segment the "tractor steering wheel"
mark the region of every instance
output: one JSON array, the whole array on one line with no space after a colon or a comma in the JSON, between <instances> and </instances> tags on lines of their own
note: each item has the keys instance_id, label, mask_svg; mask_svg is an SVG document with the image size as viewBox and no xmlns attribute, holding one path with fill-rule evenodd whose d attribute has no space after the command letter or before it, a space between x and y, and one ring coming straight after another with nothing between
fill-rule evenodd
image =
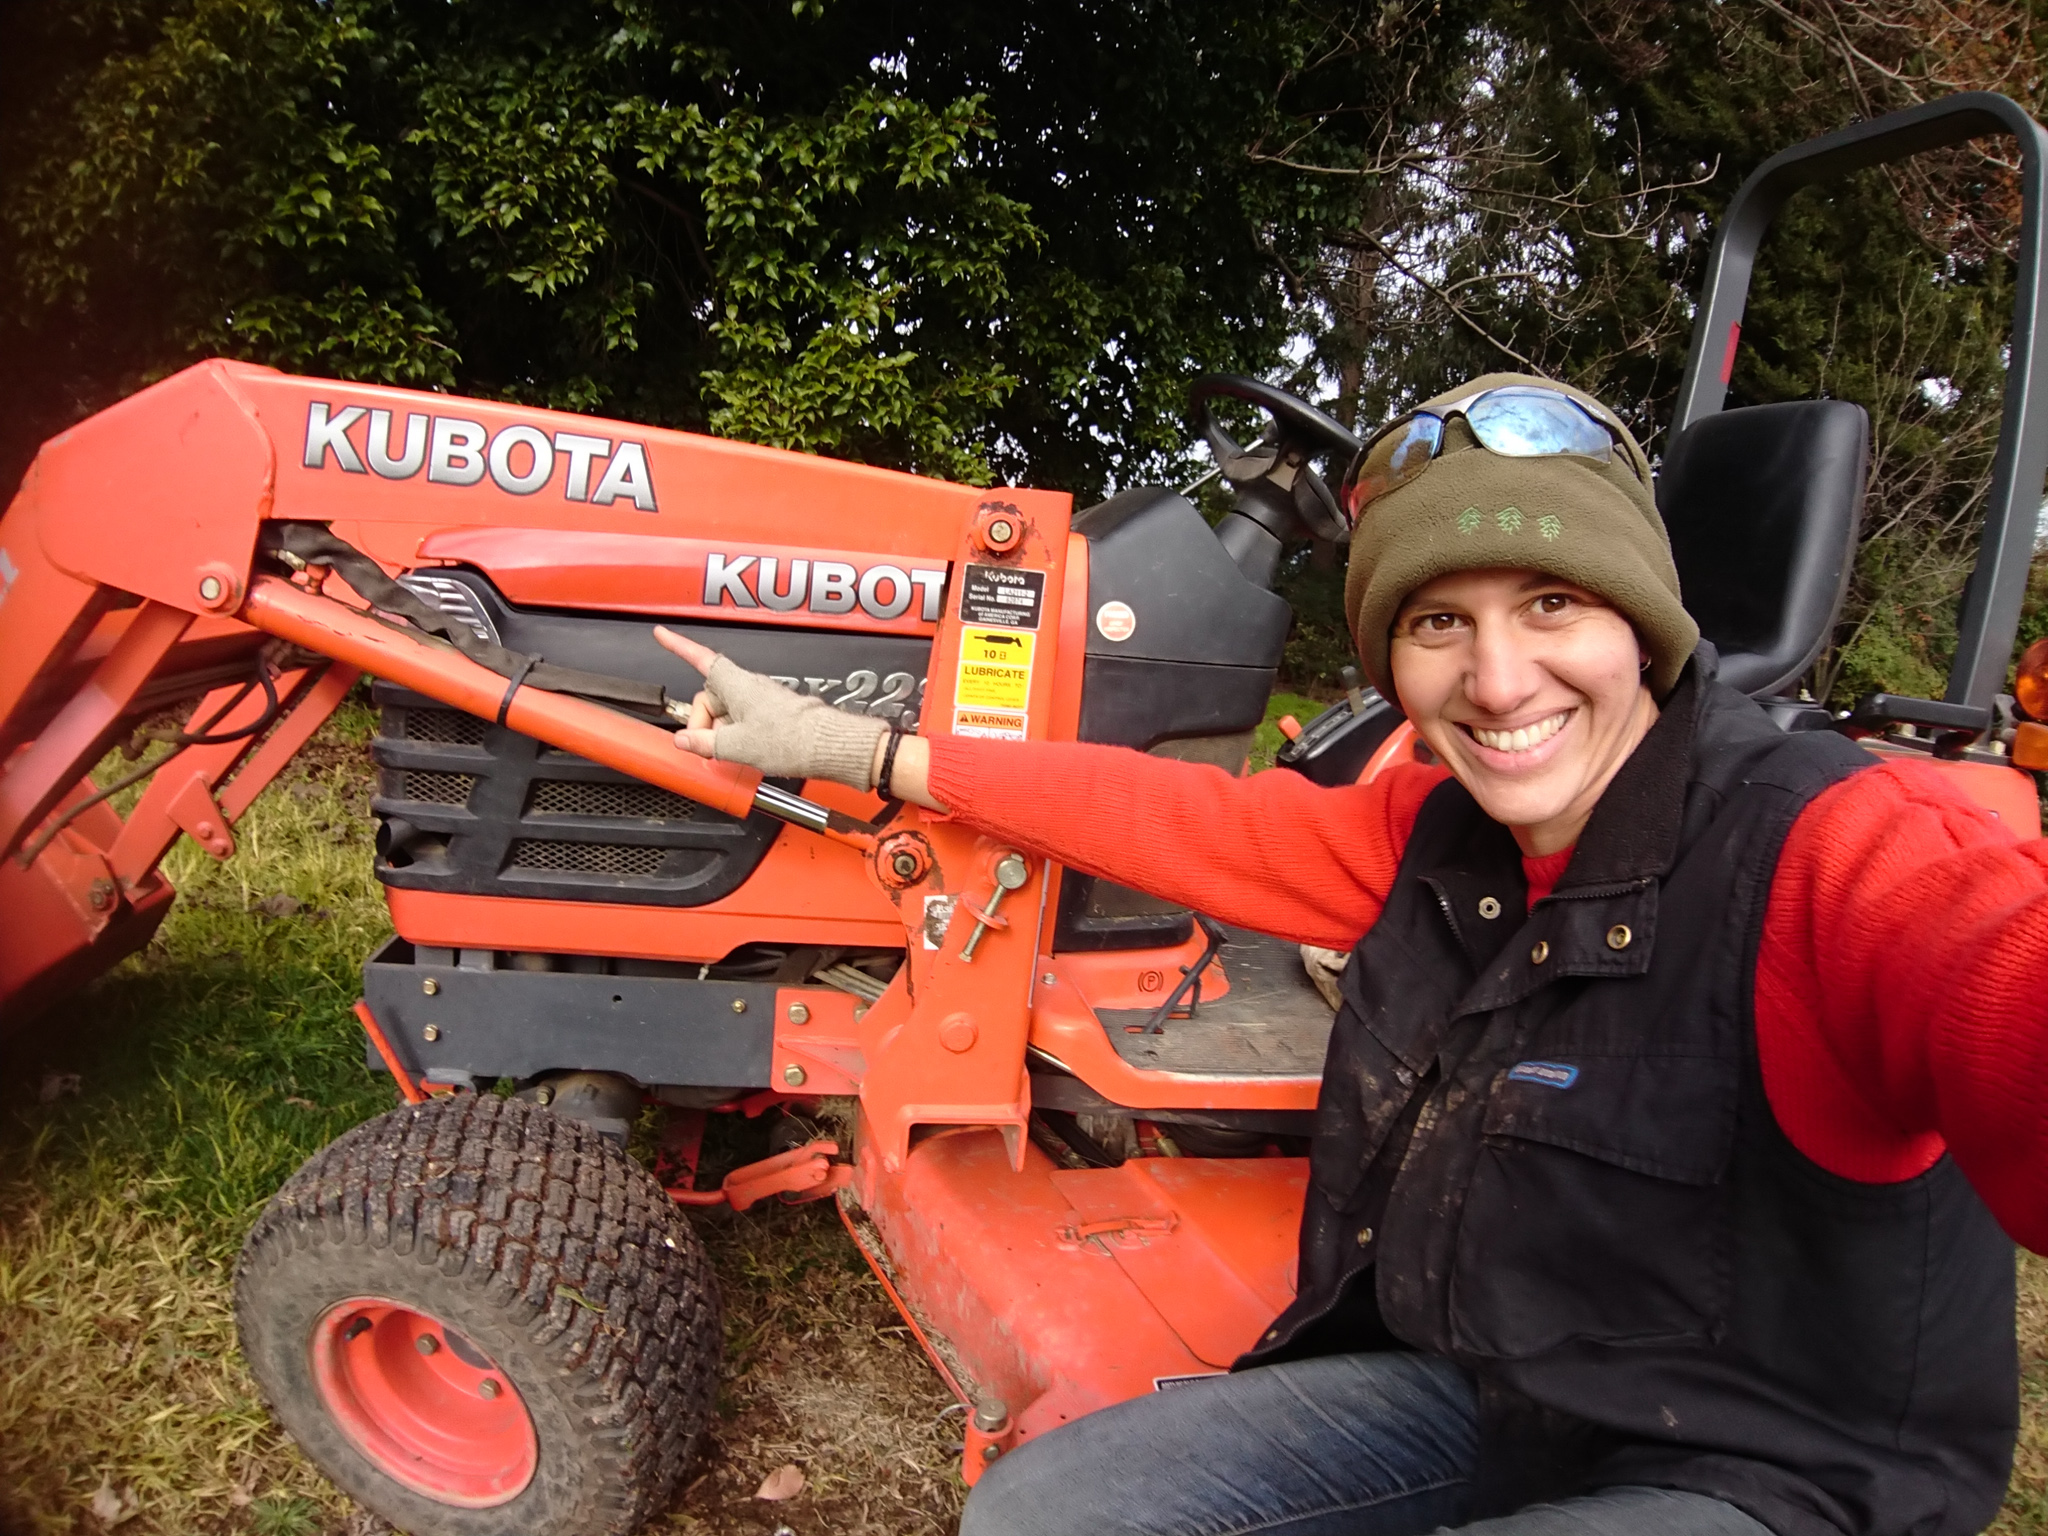
<instances>
[{"instance_id":1,"label":"tractor steering wheel","mask_svg":"<svg viewBox=\"0 0 2048 1536\"><path fill-rule=\"evenodd\" d=\"M1342 545L1350 538L1351 527L1326 479L1315 470L1310 460L1328 455L1339 477L1362 446L1359 438L1332 417L1298 397L1256 379L1238 375L1210 375L1197 380L1190 392L1196 426L1212 449L1223 478L1239 491L1263 479L1288 495L1295 512L1314 537ZM1216 418L1210 403L1222 395L1258 406L1271 418L1257 442L1248 449L1239 445Z\"/></svg>"}]
</instances>

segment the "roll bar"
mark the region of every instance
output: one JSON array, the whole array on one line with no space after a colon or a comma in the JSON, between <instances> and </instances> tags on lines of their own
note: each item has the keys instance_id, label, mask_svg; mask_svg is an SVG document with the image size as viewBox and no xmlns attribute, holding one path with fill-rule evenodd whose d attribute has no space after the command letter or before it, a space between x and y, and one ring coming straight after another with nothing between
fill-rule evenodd
<instances>
[{"instance_id":1,"label":"roll bar","mask_svg":"<svg viewBox=\"0 0 2048 1536\"><path fill-rule=\"evenodd\" d=\"M2016 634L2048 468L2048 377L2038 346L2044 301L2043 192L2048 166L2048 135L2020 105L1999 93L1967 92L1863 122L1782 151L1754 171L1730 200L1715 238L1703 303L1697 313L1672 434L1722 409L1732 372L1756 254L1767 231L1792 193L1867 168L1976 138L2005 133L2018 140L2021 156L2022 225L2016 258L2018 270L2001 428L1978 556L1959 607L1957 646L1944 701L1988 713L2002 687Z\"/></svg>"}]
</instances>

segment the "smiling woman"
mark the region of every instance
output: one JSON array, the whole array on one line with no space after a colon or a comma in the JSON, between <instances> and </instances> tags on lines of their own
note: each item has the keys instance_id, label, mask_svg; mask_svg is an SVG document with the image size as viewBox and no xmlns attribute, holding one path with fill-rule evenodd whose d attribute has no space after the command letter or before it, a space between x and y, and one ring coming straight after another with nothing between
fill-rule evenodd
<instances>
[{"instance_id":1,"label":"smiling woman","mask_svg":"<svg viewBox=\"0 0 2048 1536\"><path fill-rule=\"evenodd\" d=\"M1226 1379L1105 1409L1002 1457L975 1486L962 1536L1368 1529L1381 1536L1459 1527L1501 1536L1632 1530L1663 1536L1966 1536L1990 1519L2005 1485L2015 1434L2011 1238L2048 1249L2039 1169L2048 1165L2048 1014L2032 981L2048 963L2048 851L2014 837L1925 764L1883 763L1835 731L1788 733L1728 684L1686 610L1640 447L1596 400L1541 379L1495 374L1426 402L1366 442L1345 488L1355 525L1346 602L1362 662L1434 755L1334 789L1281 770L1251 777L1092 744L903 737L795 695L679 638L665 640L709 678L677 746L777 773L883 788L1078 870L1303 943L1348 951L1312 1147L1294 1301Z\"/></svg>"},{"instance_id":2,"label":"smiling woman","mask_svg":"<svg viewBox=\"0 0 2048 1536\"><path fill-rule=\"evenodd\" d=\"M1573 846L1606 787L1657 719L1657 706L1643 675L1650 663L1630 623L1619 611L1581 587L1540 572L1483 569L1439 577L1410 594L1395 618L1390 654L1396 694L1413 726L1491 818L1511 829L1525 855L1549 855Z\"/></svg>"}]
</instances>

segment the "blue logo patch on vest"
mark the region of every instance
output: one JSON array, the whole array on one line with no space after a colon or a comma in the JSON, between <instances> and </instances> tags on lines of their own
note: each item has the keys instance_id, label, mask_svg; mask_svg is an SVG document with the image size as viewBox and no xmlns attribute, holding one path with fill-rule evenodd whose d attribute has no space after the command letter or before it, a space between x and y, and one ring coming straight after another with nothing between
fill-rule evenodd
<instances>
[{"instance_id":1,"label":"blue logo patch on vest","mask_svg":"<svg viewBox=\"0 0 2048 1536\"><path fill-rule=\"evenodd\" d=\"M1580 1074L1580 1068L1571 1065L1544 1061L1528 1060L1515 1065L1507 1074L1508 1081L1534 1083L1561 1090L1573 1087Z\"/></svg>"}]
</instances>

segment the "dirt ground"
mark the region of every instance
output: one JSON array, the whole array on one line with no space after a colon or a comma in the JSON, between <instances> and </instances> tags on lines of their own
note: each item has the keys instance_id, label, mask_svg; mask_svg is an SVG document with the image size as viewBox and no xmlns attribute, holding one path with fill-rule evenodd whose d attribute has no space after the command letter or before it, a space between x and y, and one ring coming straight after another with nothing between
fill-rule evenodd
<instances>
[{"instance_id":1,"label":"dirt ground","mask_svg":"<svg viewBox=\"0 0 2048 1536\"><path fill-rule=\"evenodd\" d=\"M241 856L218 866L185 843L167 864L181 898L151 948L0 1050L0 1536L382 1536L386 1529L326 1485L271 1424L235 1351L227 1288L232 1258L255 1211L301 1160L342 1130L392 1105L390 1080L366 1072L350 1012L361 960L389 931L371 867L364 753L370 714L348 708L238 828ZM714 1426L698 1464L661 1529L693 1536L933 1536L952 1531L964 1493L956 1472L963 1418L828 1207L767 1205L745 1215L698 1215L726 1300L726 1369ZM1999 1533L2048 1536L2048 1263L2022 1259L2022 1335L2027 1367L2021 1457ZM787 1464L804 1473L804 1490L783 1503L754 1498L765 1476ZM744 1159L755 1126L707 1147L707 1158Z\"/></svg>"}]
</instances>

